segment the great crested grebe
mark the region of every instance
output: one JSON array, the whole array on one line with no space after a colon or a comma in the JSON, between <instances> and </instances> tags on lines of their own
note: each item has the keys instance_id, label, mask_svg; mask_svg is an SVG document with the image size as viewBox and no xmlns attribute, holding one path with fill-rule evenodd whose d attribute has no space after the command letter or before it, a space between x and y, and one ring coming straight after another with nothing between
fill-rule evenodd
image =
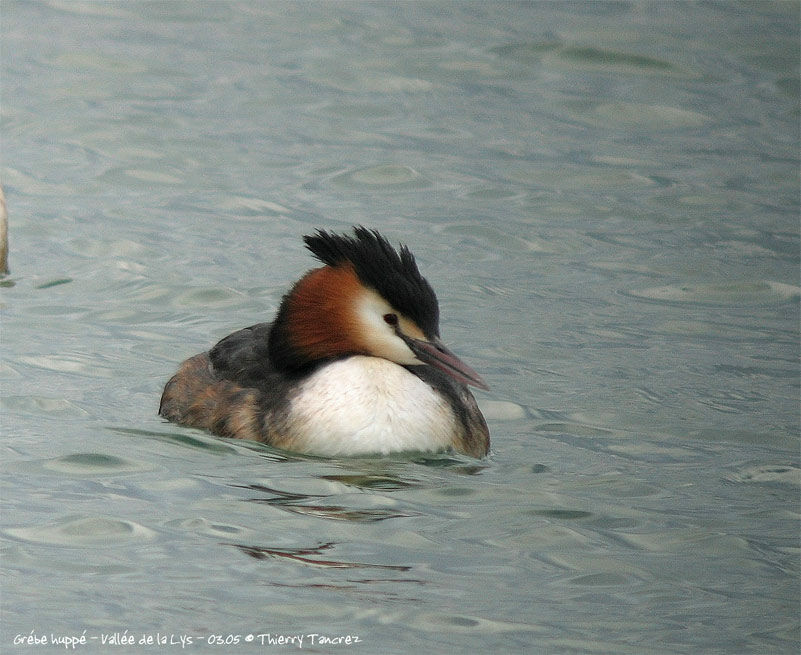
<instances>
[{"instance_id":1,"label":"great crested grebe","mask_svg":"<svg viewBox=\"0 0 801 655\"><path fill-rule=\"evenodd\" d=\"M205 429L217 435L260 441L285 450L327 456L343 456L451 449L475 457L485 456L489 447L489 429L467 385L488 389L481 377L445 347L439 337L439 306L433 289L419 271L412 253L403 245L398 252L377 232L356 226L353 236L332 234L322 230L303 238L308 249L325 265L307 272L282 299L275 321L244 328L224 338L210 350L187 359L165 386L159 410L160 415L178 424Z\"/></svg>"}]
</instances>

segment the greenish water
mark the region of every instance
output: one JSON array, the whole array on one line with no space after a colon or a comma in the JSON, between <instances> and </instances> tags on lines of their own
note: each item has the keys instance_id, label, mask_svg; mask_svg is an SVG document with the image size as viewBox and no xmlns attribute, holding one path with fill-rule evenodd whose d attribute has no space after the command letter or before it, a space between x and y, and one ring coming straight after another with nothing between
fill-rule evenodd
<instances>
[{"instance_id":1,"label":"greenish water","mask_svg":"<svg viewBox=\"0 0 801 655\"><path fill-rule=\"evenodd\" d=\"M799 646L799 406L799 6L795 3L396 3L60 2L2 3L2 179L10 214L10 275L0 280L2 473L0 651L25 654L66 648L52 639L77 638L75 652L282 652L301 649L324 653L796 653ZM285 289L312 264L300 237L318 227L341 230L363 223L409 245L441 299L443 338L492 385L477 396L493 432L492 454L482 461L448 455L330 460L293 456L167 424L155 416L161 389L180 361L234 330L271 317Z\"/></svg>"}]
</instances>

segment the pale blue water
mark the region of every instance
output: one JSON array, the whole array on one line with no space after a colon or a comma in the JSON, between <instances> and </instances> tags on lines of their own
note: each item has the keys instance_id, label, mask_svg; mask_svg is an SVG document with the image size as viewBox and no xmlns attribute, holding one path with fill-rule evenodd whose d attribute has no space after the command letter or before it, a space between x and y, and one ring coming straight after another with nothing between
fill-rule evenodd
<instances>
[{"instance_id":1,"label":"pale blue water","mask_svg":"<svg viewBox=\"0 0 801 655\"><path fill-rule=\"evenodd\" d=\"M2 601L0 652L25 653L65 650L51 639L86 636L75 652L284 652L296 650L325 653L796 653L799 646L799 9L798 3L432 3L5 2L0 5L2 44L2 177L11 216L11 275L2 281ZM443 337L493 388L477 396L490 422L494 451L484 462L448 456L350 460L288 457L255 444L234 443L164 423L156 414L161 387L180 361L239 327L270 318L287 286L313 264L299 238L317 227L342 230L361 222L410 245L441 299ZM359 637L359 643L312 643L312 635ZM147 636L179 642L162 648L137 643ZM114 633L135 637L134 645L110 646Z\"/></svg>"}]
</instances>

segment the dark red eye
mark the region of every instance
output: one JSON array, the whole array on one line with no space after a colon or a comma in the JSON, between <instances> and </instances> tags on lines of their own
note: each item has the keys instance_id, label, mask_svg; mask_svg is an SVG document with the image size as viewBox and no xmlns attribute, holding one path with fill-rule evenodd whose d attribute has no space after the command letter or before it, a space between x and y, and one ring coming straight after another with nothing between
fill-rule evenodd
<instances>
[{"instance_id":1,"label":"dark red eye","mask_svg":"<svg viewBox=\"0 0 801 655\"><path fill-rule=\"evenodd\" d=\"M382 316L384 320L388 325L395 327L398 325L398 318L396 314L393 313L389 313Z\"/></svg>"}]
</instances>

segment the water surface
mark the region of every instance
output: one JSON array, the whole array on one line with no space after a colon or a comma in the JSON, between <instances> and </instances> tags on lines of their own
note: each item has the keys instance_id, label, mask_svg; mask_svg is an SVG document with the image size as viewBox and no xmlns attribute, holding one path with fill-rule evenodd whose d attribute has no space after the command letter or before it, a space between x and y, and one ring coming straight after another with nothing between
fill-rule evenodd
<instances>
[{"instance_id":1,"label":"water surface","mask_svg":"<svg viewBox=\"0 0 801 655\"><path fill-rule=\"evenodd\" d=\"M799 645L799 11L797 3L440 3L3 2L2 178L11 217L11 275L2 280L2 652L62 649L14 643L16 637L87 637L83 652L147 652L142 636L169 636L203 652L254 653L300 648L326 652L796 653ZM410 245L441 300L443 337L493 388L477 396L493 431L493 453L483 461L450 455L324 460L224 440L165 423L156 416L160 390L179 362L240 327L271 318L287 286L312 264L299 238L317 227L343 230L362 223ZM138 640L133 646L103 646L118 633ZM311 634L361 641L312 643Z\"/></svg>"}]
</instances>

